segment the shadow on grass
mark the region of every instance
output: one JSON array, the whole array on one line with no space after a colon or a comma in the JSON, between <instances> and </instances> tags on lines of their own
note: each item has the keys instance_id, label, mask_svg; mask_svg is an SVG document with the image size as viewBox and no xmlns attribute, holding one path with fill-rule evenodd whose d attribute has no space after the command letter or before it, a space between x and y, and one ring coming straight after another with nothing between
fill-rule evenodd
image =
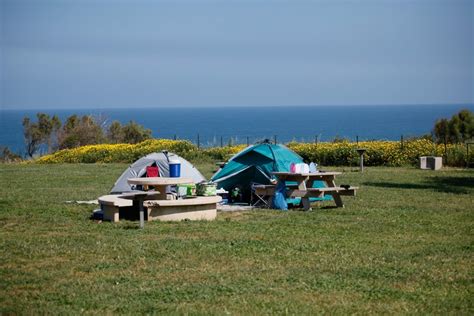
<instances>
[{"instance_id":1,"label":"shadow on grass","mask_svg":"<svg viewBox=\"0 0 474 316\"><path fill-rule=\"evenodd\" d=\"M415 189L430 190L438 192L461 194L469 194L470 189L474 189L474 178L466 177L433 177L427 179L421 183L407 183L385 182L366 182L362 185L387 188L406 189Z\"/></svg>"},{"instance_id":2,"label":"shadow on grass","mask_svg":"<svg viewBox=\"0 0 474 316\"><path fill-rule=\"evenodd\" d=\"M118 228L126 230L136 230L140 229L139 225L137 224L125 224L127 225L122 225L118 227Z\"/></svg>"},{"instance_id":3,"label":"shadow on grass","mask_svg":"<svg viewBox=\"0 0 474 316\"><path fill-rule=\"evenodd\" d=\"M324 210L327 209L335 209L340 207L333 205L324 205L326 206L322 206L319 208Z\"/></svg>"}]
</instances>

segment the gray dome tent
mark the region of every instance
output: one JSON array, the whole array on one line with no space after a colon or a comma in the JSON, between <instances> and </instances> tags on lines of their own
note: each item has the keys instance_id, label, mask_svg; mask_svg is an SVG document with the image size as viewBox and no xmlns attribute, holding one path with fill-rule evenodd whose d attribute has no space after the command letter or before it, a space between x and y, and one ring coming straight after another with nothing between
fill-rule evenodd
<instances>
[{"instance_id":1,"label":"gray dome tent","mask_svg":"<svg viewBox=\"0 0 474 316\"><path fill-rule=\"evenodd\" d=\"M159 167L159 173L160 177L169 177L169 160L179 160L181 163L181 176L183 177L192 179L196 183L206 180L197 168L196 168L189 162L183 158L173 153L161 152L163 153L152 153L139 159L127 168L118 179L115 183L111 191L112 194L117 194L134 191L133 190L132 186L127 183L127 179L146 176L146 167L155 165Z\"/></svg>"}]
</instances>

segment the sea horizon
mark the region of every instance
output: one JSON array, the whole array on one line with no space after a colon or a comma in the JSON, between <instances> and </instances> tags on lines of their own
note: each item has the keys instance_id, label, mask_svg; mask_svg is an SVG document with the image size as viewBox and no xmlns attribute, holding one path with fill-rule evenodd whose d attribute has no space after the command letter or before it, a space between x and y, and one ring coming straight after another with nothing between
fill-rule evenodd
<instances>
[{"instance_id":1,"label":"sea horizon","mask_svg":"<svg viewBox=\"0 0 474 316\"><path fill-rule=\"evenodd\" d=\"M60 110L68 111L79 110L113 110L136 109L173 109L177 108L182 109L211 109L220 108L224 109L231 108L273 108L296 107L390 107L397 106L395 107L416 106L459 106L474 107L474 103L458 102L453 102L449 103L412 103L398 104L394 103L380 104L373 103L373 104L302 104L285 105L283 104L275 105L198 105L174 105L152 106L146 106L142 105L138 106L103 106L67 107L50 107L46 106L42 107L24 107L26 108L5 107L1 108L0 111L34 111L39 112L43 111Z\"/></svg>"},{"instance_id":2,"label":"sea horizon","mask_svg":"<svg viewBox=\"0 0 474 316\"><path fill-rule=\"evenodd\" d=\"M222 143L252 143L267 138L272 140L276 137L278 142L285 143L292 141L308 142L321 141L330 141L337 137L352 140L398 140L402 137L419 137L431 133L436 120L442 118L449 118L454 114L465 108L474 111L474 104L430 104L369 105L329 105L275 106L183 107L160 107L150 108L146 107L124 108L83 108L4 109L0 110L0 124L2 131L0 138L0 145L9 147L12 151L23 154L24 150L22 120L26 115L35 121L37 112L43 112L50 115L58 115L63 123L68 116L75 114L99 116L106 119L107 124L117 120L123 124L132 120L152 130L153 138L184 139L197 143L198 137L201 146L220 146L222 137Z\"/></svg>"}]
</instances>

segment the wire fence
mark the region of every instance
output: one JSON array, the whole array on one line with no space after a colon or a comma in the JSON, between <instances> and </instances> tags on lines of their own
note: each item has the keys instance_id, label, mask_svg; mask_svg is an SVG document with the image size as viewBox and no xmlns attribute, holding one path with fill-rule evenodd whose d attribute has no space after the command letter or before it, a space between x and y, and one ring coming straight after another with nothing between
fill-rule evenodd
<instances>
[{"instance_id":1,"label":"wire fence","mask_svg":"<svg viewBox=\"0 0 474 316\"><path fill-rule=\"evenodd\" d=\"M287 137L280 137L276 135L258 137L244 136L222 136L204 137L200 134L196 134L195 138L179 138L176 133L171 139L178 140L186 140L191 142L199 148L203 149L215 147L220 147L242 145L246 145L247 146L264 141L276 144L286 144L293 142L311 144L317 144L321 142L334 142L332 143L347 141L351 143L355 143L358 148L359 146L359 142L374 141L387 141L398 142L401 150L405 149L406 143L412 140L423 138L418 136L405 135L401 134L398 139L379 139L367 137L361 137L357 135L354 137L346 137L336 136L332 138L322 139L321 134L310 137L292 137L291 139ZM465 151L465 164L468 168L474 166L474 163L471 156L474 151L474 142L466 142L465 144L461 144ZM443 156L447 164L450 159L446 147L445 143L445 153Z\"/></svg>"},{"instance_id":2,"label":"wire fence","mask_svg":"<svg viewBox=\"0 0 474 316\"><path fill-rule=\"evenodd\" d=\"M400 138L396 140L392 139L379 139L367 137L360 137L357 135L354 137L336 136L329 139L321 137L321 134L312 136L298 137L279 137L277 134L258 137L259 136L204 136L198 133L195 137L180 137L175 133L171 138L175 140L186 140L191 142L199 148L221 147L239 145L250 145L264 141L267 141L276 144L286 144L291 142L306 143L311 143L316 144L320 142L339 142L346 141L354 143L369 141L399 141L402 148L407 140L418 137L414 136L410 136L400 135Z\"/></svg>"}]
</instances>

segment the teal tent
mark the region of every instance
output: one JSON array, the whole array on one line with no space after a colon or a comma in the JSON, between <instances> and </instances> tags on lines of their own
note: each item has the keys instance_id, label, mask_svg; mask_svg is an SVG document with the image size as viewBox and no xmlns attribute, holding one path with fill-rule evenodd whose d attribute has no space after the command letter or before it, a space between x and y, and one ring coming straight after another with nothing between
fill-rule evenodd
<instances>
[{"instance_id":1,"label":"teal tent","mask_svg":"<svg viewBox=\"0 0 474 316\"><path fill-rule=\"evenodd\" d=\"M271 173L277 171L288 172L291 163L302 163L303 159L297 154L285 146L278 144L273 144L266 141L261 143L248 147L232 157L224 166L215 173L211 179L220 188L230 191L237 186L242 191L244 200L250 200L251 188L252 183L265 184L269 184L272 177ZM314 187L324 187L324 183L320 181L315 181ZM299 198L298 201L289 201L294 203L299 202Z\"/></svg>"}]
</instances>

